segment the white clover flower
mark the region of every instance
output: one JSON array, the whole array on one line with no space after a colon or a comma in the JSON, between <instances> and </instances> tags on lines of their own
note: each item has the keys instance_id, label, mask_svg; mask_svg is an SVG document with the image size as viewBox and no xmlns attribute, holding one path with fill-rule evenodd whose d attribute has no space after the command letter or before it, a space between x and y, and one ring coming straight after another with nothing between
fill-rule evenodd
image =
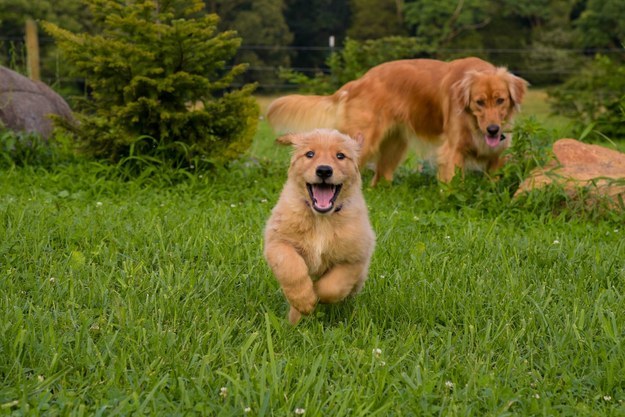
<instances>
[{"instance_id":1,"label":"white clover flower","mask_svg":"<svg viewBox=\"0 0 625 417\"><path fill-rule=\"evenodd\" d=\"M450 389L450 390L454 388L454 383L451 381L446 381L445 384L446 388Z\"/></svg>"},{"instance_id":2,"label":"white clover flower","mask_svg":"<svg viewBox=\"0 0 625 417\"><path fill-rule=\"evenodd\" d=\"M536 399L540 399L540 395L537 393L536 393L532 396Z\"/></svg>"},{"instance_id":3,"label":"white clover flower","mask_svg":"<svg viewBox=\"0 0 625 417\"><path fill-rule=\"evenodd\" d=\"M49 280L50 283L54 283L55 281L55 277L50 277Z\"/></svg>"},{"instance_id":4,"label":"white clover flower","mask_svg":"<svg viewBox=\"0 0 625 417\"><path fill-rule=\"evenodd\" d=\"M606 395L602 398L606 401L611 401L612 397L610 395Z\"/></svg>"},{"instance_id":5,"label":"white clover flower","mask_svg":"<svg viewBox=\"0 0 625 417\"><path fill-rule=\"evenodd\" d=\"M220 391L219 395L223 398L226 398L228 395L228 391L227 387L222 387L221 386Z\"/></svg>"},{"instance_id":6,"label":"white clover flower","mask_svg":"<svg viewBox=\"0 0 625 417\"><path fill-rule=\"evenodd\" d=\"M243 413L247 413L251 412L251 407L245 407L243 411L245 412Z\"/></svg>"},{"instance_id":7,"label":"white clover flower","mask_svg":"<svg viewBox=\"0 0 625 417\"><path fill-rule=\"evenodd\" d=\"M295 414L299 415L303 415L305 413L305 409L301 408L296 408L294 411Z\"/></svg>"},{"instance_id":8,"label":"white clover flower","mask_svg":"<svg viewBox=\"0 0 625 417\"><path fill-rule=\"evenodd\" d=\"M231 208L235 208L236 207L236 203L235 205L234 203L230 205Z\"/></svg>"},{"instance_id":9,"label":"white clover flower","mask_svg":"<svg viewBox=\"0 0 625 417\"><path fill-rule=\"evenodd\" d=\"M382 350L379 348L375 348L372 350L372 354L376 357L380 357L382 353Z\"/></svg>"},{"instance_id":10,"label":"white clover flower","mask_svg":"<svg viewBox=\"0 0 625 417\"><path fill-rule=\"evenodd\" d=\"M103 204L103 203L99 201L95 203L97 207L101 207Z\"/></svg>"},{"instance_id":11,"label":"white clover flower","mask_svg":"<svg viewBox=\"0 0 625 417\"><path fill-rule=\"evenodd\" d=\"M556 239L556 240L553 241L553 244L556 245L560 244L560 241Z\"/></svg>"}]
</instances>

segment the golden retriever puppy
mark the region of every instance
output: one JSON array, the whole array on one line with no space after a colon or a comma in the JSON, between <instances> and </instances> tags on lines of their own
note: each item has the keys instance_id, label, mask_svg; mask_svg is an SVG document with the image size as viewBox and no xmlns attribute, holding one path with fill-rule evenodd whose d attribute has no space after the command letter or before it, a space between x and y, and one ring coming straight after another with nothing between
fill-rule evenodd
<instances>
[{"instance_id":1,"label":"golden retriever puppy","mask_svg":"<svg viewBox=\"0 0 625 417\"><path fill-rule=\"evenodd\" d=\"M368 269L375 242L375 236L369 221L367 208L361 190L361 178L357 163L361 143L335 130L320 129L309 132L278 137L278 143L294 145L286 183L266 225L264 240L264 255L290 305L289 320L293 325L304 315L310 314L318 303L335 303L360 291L367 277Z\"/></svg>"},{"instance_id":2,"label":"golden retriever puppy","mask_svg":"<svg viewBox=\"0 0 625 417\"><path fill-rule=\"evenodd\" d=\"M353 137L359 134L365 136L359 162L361 167L369 161L375 161L375 174L371 182L373 186L382 178L391 181L396 168L403 160L411 142L429 146L417 146L421 149L433 149L438 167L438 178L446 183L452 179L457 169L474 169L490 172L502 166L501 154L511 144L511 136L507 130L525 95L528 83L504 69L474 57L446 62L428 59L401 60L384 63L372 68L360 78L346 84L330 96L287 95L276 100L268 107L267 118L276 132L297 132L319 127L336 129Z\"/></svg>"}]
</instances>

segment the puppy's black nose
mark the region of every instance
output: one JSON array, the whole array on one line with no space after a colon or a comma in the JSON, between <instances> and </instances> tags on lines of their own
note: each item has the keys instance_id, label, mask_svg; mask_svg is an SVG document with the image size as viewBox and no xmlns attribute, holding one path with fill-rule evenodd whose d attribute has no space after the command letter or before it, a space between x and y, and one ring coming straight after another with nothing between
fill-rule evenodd
<instances>
[{"instance_id":1,"label":"puppy's black nose","mask_svg":"<svg viewBox=\"0 0 625 417\"><path fill-rule=\"evenodd\" d=\"M332 176L333 175L333 171L332 167L325 165L321 165L316 168L316 175L322 179L326 179Z\"/></svg>"},{"instance_id":2,"label":"puppy's black nose","mask_svg":"<svg viewBox=\"0 0 625 417\"><path fill-rule=\"evenodd\" d=\"M492 136L496 136L498 133L500 129L500 127L499 126L495 124L490 124L486 129L489 135Z\"/></svg>"}]
</instances>

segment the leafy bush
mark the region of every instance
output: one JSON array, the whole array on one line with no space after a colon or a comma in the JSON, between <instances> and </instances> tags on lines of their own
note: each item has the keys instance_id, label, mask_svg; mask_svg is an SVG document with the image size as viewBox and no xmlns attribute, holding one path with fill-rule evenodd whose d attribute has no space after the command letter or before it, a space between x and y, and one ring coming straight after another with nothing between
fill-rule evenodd
<instances>
[{"instance_id":1,"label":"leafy bush","mask_svg":"<svg viewBox=\"0 0 625 417\"><path fill-rule=\"evenodd\" d=\"M331 54L327 61L330 73L319 72L315 77L311 78L292 70L284 70L280 73L282 78L299 86L303 91L320 94L333 92L344 84L361 76L372 67L387 61L430 56L432 51L414 38L395 36L372 40L360 41L347 39L344 47L341 51Z\"/></svg>"},{"instance_id":2,"label":"leafy bush","mask_svg":"<svg viewBox=\"0 0 625 417\"><path fill-rule=\"evenodd\" d=\"M256 86L249 84L239 89L232 89L233 78L245 71L245 64L228 67L242 42L233 31L217 32L218 15L201 13L205 4L200 0L140 0L136 1L86 0L99 30L98 34L75 34L50 23L44 23L44 29L55 38L62 52L86 80L91 95L79 103L79 123L73 126L62 124L63 128L73 133L80 146L87 154L119 161L129 157L152 159L186 165L203 161L218 162L234 159L245 151L251 142L257 125L258 107L251 94Z\"/></svg>"},{"instance_id":3,"label":"leafy bush","mask_svg":"<svg viewBox=\"0 0 625 417\"><path fill-rule=\"evenodd\" d=\"M607 57L598 55L591 64L585 67L576 75L572 77L560 86L553 88L549 91L552 107L554 111L572 118L575 122L581 136L594 129L594 132L611 138L625 138L625 65L614 61Z\"/></svg>"},{"instance_id":4,"label":"leafy bush","mask_svg":"<svg viewBox=\"0 0 625 417\"><path fill-rule=\"evenodd\" d=\"M0 124L0 167L19 166L40 166L45 168L49 168L67 159L71 159L71 152L69 152L61 137L57 140L52 138L48 140L35 133L25 132L18 132L7 129L4 129Z\"/></svg>"},{"instance_id":5,"label":"leafy bush","mask_svg":"<svg viewBox=\"0 0 625 417\"><path fill-rule=\"evenodd\" d=\"M440 196L442 200L441 204L459 209L469 207L478 208L488 211L497 211L512 205L526 204L521 200L515 200L514 196L519 187L535 168L545 165L551 156L551 144L553 133L546 129L532 117L527 119L518 119L515 123L512 134L513 140L511 147L505 152L506 163L495 175L493 179L485 179L486 174L479 172L469 172L463 176L457 174L449 184L436 183L443 188Z\"/></svg>"}]
</instances>

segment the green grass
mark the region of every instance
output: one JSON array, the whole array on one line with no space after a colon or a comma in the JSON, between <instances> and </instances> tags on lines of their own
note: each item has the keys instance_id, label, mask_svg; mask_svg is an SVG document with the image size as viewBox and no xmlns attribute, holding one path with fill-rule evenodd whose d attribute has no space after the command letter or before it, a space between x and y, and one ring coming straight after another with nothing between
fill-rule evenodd
<instances>
[{"instance_id":1,"label":"green grass","mask_svg":"<svg viewBox=\"0 0 625 417\"><path fill-rule=\"evenodd\" d=\"M291 416L304 409L304 416L504 416L508 415L625 416L625 218L622 213L588 208L564 197L558 190L546 190L518 200L510 198L516 181L515 166L497 184L476 176L443 188L428 174L403 165L393 185L364 190L377 240L369 277L362 294L341 304L321 307L294 328L286 321L287 305L262 256L262 230L285 179L289 149L275 146L267 126L263 123L249 155L226 168L188 175L175 171L125 180L111 166L77 161L50 168L3 168L0 175L0 415L144 415ZM372 173L364 172L366 184Z\"/></svg>"}]
</instances>

